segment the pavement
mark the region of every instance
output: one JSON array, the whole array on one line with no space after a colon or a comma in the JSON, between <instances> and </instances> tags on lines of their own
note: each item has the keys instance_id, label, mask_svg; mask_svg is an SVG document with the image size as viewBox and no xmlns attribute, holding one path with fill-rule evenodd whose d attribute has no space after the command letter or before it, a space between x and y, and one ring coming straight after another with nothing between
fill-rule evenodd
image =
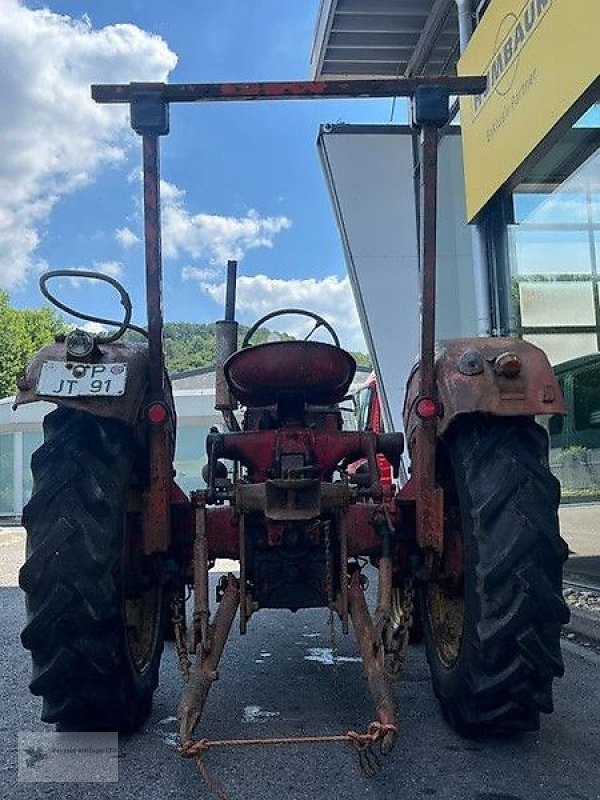
<instances>
[{"instance_id":1,"label":"pavement","mask_svg":"<svg viewBox=\"0 0 600 800\"><path fill-rule=\"evenodd\" d=\"M360 773L355 755L346 745L313 745L212 750L205 759L210 775L224 786L231 800L388 800L392 798L448 800L600 800L597 766L600 756L600 656L575 642L563 640L566 676L555 684L555 713L543 717L540 731L515 738L478 741L462 739L445 724L433 694L422 646L411 647L406 665L394 692L399 709L400 731L397 747L374 778L367 779ZM284 611L259 613L252 619L248 635L242 638L234 628L198 734L213 739L270 737L343 732L349 729L362 730L373 717L373 707L364 682L354 636L343 637L338 627L334 639L339 659L334 660L327 614L318 609L292 614ZM118 783L86 783L85 761L80 765L81 783L19 783L17 769L17 736L19 732L53 732L53 727L39 722L40 700L29 694L30 660L18 641L25 617L22 593L16 586L17 573L25 550L22 530L0 531L0 561L3 586L0 592L0 797L12 800L81 800L108 800L117 796L129 800L212 798L190 761L183 761L176 752L176 709L181 686L172 644L166 646L152 714L139 734L119 738ZM230 564L220 562L219 569L226 570Z\"/></svg>"},{"instance_id":2,"label":"pavement","mask_svg":"<svg viewBox=\"0 0 600 800\"><path fill-rule=\"evenodd\" d=\"M561 534L568 544L571 552L578 556L600 556L600 503L590 503L566 504L559 507L559 515Z\"/></svg>"},{"instance_id":3,"label":"pavement","mask_svg":"<svg viewBox=\"0 0 600 800\"><path fill-rule=\"evenodd\" d=\"M204 759L211 777L223 785L231 800L387 800L391 798L419 800L600 800L597 766L600 761L600 657L566 640L563 647L567 675L556 683L554 714L543 717L540 731L515 738L477 741L460 738L444 721L433 694L422 646L411 647L404 671L393 690L399 709L400 733L396 748L371 780L361 775L355 755L346 745L227 748L210 751ZM336 635L340 659L334 663L326 614L321 610L294 613L282 612L258 613L252 620L247 637L233 631L198 734L213 739L273 737L363 730L374 715L353 636ZM83 783L89 776L82 756L79 783L19 783L17 769L17 736L19 732L52 732L53 727L39 722L40 700L26 691L30 675L29 655L20 646L18 635L24 621L23 598L18 588L0 588L0 674L0 797L15 800L82 800L107 800L117 797L127 800L208 800L212 797L190 761L185 761L176 753L176 708L181 687L172 644L166 646L152 714L139 733L118 739L118 783Z\"/></svg>"}]
</instances>

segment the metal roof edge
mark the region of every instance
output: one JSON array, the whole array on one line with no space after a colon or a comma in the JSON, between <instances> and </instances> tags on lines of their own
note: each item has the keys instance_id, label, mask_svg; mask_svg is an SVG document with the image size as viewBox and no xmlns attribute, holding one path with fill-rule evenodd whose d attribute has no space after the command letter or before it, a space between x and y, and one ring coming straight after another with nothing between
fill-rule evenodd
<instances>
[{"instance_id":1,"label":"metal roof edge","mask_svg":"<svg viewBox=\"0 0 600 800\"><path fill-rule=\"evenodd\" d=\"M321 75L327 42L329 38L337 5L338 0L321 0L317 17L311 50L310 59L310 75L312 80L317 80L321 79Z\"/></svg>"}]
</instances>

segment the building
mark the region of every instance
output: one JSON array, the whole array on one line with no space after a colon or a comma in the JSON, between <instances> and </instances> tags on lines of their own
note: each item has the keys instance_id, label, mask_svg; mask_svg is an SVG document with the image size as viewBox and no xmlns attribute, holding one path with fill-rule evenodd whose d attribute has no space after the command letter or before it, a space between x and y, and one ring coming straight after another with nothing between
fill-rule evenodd
<instances>
[{"instance_id":1,"label":"building","mask_svg":"<svg viewBox=\"0 0 600 800\"><path fill-rule=\"evenodd\" d=\"M487 75L487 93L453 102L451 109L455 124L443 131L440 146L438 261L440 336L516 335L541 347L556 367L600 352L600 51L596 37L600 26L600 3L585 0L321 0L311 57L313 79L382 78L441 74ZM318 146L346 254L349 273L388 412L397 427L408 359L394 359L393 353L408 346L417 355L418 221L413 176L419 172L418 138L403 126L323 126L320 130ZM591 443L590 430L600 429L600 359L586 360L585 401L569 406L587 409L586 441ZM568 386L584 386L583 377ZM574 431L574 422L568 419L566 429ZM600 449L592 457L600 463Z\"/></svg>"},{"instance_id":2,"label":"building","mask_svg":"<svg viewBox=\"0 0 600 800\"><path fill-rule=\"evenodd\" d=\"M595 39L600 22L600 4L585 0L321 0L311 58L314 79L461 74L486 74L489 89L483 97L461 99L462 165L467 192L457 200L458 188L450 190L457 207L449 210L449 199L442 196L441 222L448 211L458 226L468 224L472 242L470 285L462 263L456 272L472 295L471 321L464 307L453 316L474 333L517 334L543 347L554 364L600 350L598 272L600 220L600 53ZM341 230L358 301L369 302L370 285L363 273L373 272L373 264L361 265L355 253L364 252L365 237L354 221L363 212L370 220L390 206L385 181L366 182L366 191L352 195L349 163L324 167ZM406 128L325 125L318 141L323 152L333 148L334 135L369 139L370 159L380 146L373 133L395 135L396 160L406 144ZM395 169L390 141L375 166L380 176ZM415 224L403 245L417 253ZM413 167L418 169L418 148L412 148ZM442 139L441 164L447 163ZM451 126L445 136L457 136ZM354 155L355 170L362 168ZM389 271L380 278L394 279Z\"/></svg>"}]
</instances>

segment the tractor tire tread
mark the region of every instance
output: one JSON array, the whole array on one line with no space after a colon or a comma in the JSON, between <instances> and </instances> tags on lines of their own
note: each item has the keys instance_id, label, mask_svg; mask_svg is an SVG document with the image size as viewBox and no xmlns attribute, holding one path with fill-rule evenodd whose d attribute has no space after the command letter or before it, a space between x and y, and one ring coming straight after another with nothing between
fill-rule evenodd
<instances>
[{"instance_id":1,"label":"tractor tire tread","mask_svg":"<svg viewBox=\"0 0 600 800\"><path fill-rule=\"evenodd\" d=\"M45 441L32 457L33 494L22 515L28 535L27 556L18 580L26 595L28 621L21 635L22 644L31 652L33 662L32 693L43 697L42 721L70 727L85 725L86 730L131 730L138 726L148 709L159 674L155 664L144 681L135 681L124 643L124 624L121 598L120 571L124 506L133 466L135 446L133 430L120 421L95 417L84 412L59 408L44 419Z\"/></svg>"},{"instance_id":2,"label":"tractor tire tread","mask_svg":"<svg viewBox=\"0 0 600 800\"><path fill-rule=\"evenodd\" d=\"M557 509L560 495L558 485L547 464L547 433L530 418L500 418L481 415L460 420L450 430L445 443L453 468L465 515L473 521L462 526L470 538L472 592L465 601L474 606L466 611L466 619L472 614L473 624L465 623L461 653L453 669L457 671L451 691L439 684L435 690L451 723L464 735L504 734L539 729L539 713L552 710L552 679L563 675L564 667L560 647L560 628L570 617L562 592L562 567L568 549L559 535ZM442 668L430 641L427 651L434 683Z\"/></svg>"}]
</instances>

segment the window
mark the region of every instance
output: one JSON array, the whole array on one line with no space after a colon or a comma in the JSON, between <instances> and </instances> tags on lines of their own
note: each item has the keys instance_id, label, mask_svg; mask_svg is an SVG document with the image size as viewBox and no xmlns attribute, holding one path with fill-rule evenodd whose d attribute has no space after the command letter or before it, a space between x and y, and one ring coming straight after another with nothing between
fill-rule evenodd
<instances>
[{"instance_id":1,"label":"window","mask_svg":"<svg viewBox=\"0 0 600 800\"><path fill-rule=\"evenodd\" d=\"M574 426L577 431L600 429L600 365L582 371L574 376L573 388L574 392Z\"/></svg>"},{"instance_id":2,"label":"window","mask_svg":"<svg viewBox=\"0 0 600 800\"><path fill-rule=\"evenodd\" d=\"M557 414L550 417L548 424L548 428L550 436L559 436L563 433L565 425L565 417L561 414ZM564 388L564 379L559 379L558 382L564 397L565 386ZM552 442L550 446L554 446Z\"/></svg>"},{"instance_id":3,"label":"window","mask_svg":"<svg viewBox=\"0 0 600 800\"><path fill-rule=\"evenodd\" d=\"M513 194L514 224L508 227L512 283L512 296L518 332L521 336L546 350L552 365L598 351L600 346L600 107L595 105L564 135L556 146L542 156Z\"/></svg>"},{"instance_id":4,"label":"window","mask_svg":"<svg viewBox=\"0 0 600 800\"><path fill-rule=\"evenodd\" d=\"M0 514L9 515L14 514L13 466L13 447L14 437L11 432L6 434L0 434Z\"/></svg>"},{"instance_id":5,"label":"window","mask_svg":"<svg viewBox=\"0 0 600 800\"><path fill-rule=\"evenodd\" d=\"M370 422L370 413L371 401L373 390L371 387L364 387L357 393L357 426L359 431L367 430Z\"/></svg>"},{"instance_id":6,"label":"window","mask_svg":"<svg viewBox=\"0 0 600 800\"><path fill-rule=\"evenodd\" d=\"M43 433L40 431L25 431L23 434L23 502L27 503L31 496L32 488L31 458L34 451L38 449L43 442Z\"/></svg>"}]
</instances>

